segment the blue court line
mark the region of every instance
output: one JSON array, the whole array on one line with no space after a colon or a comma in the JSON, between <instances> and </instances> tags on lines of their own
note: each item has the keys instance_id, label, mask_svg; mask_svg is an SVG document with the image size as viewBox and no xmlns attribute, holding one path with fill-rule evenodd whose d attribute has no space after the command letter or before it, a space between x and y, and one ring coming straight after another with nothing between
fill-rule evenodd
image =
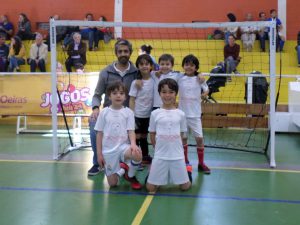
<instances>
[{"instance_id":1,"label":"blue court line","mask_svg":"<svg viewBox=\"0 0 300 225\"><path fill-rule=\"evenodd\" d=\"M257 198L247 198L232 196L217 196L203 195L183 194L161 193L157 193L153 195L155 196L160 197L170 197L181 198L202 199L225 200L247 201L256 202L264 202L277 203L296 204L300 204L300 200L289 200L279 199ZM8 187L2 186L4 187L0 187L0 190L5 191L22 191L45 192L52 192L75 193L80 193L103 194L121 195L128 196L146 196L151 195L153 194L149 194L146 192L130 192L114 191L92 190L70 189L59 189L53 188L55 189L47 188L40 188L12 187Z\"/></svg>"}]
</instances>

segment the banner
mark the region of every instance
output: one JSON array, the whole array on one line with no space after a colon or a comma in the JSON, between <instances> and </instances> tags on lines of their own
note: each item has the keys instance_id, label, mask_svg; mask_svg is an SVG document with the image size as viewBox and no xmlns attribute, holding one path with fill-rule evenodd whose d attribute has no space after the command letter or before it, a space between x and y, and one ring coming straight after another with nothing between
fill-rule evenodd
<instances>
[{"instance_id":1,"label":"banner","mask_svg":"<svg viewBox=\"0 0 300 225\"><path fill-rule=\"evenodd\" d=\"M0 115L31 114L47 114L51 113L52 102L51 99L51 75L7 75L5 76L0 76ZM61 100L63 104L66 113L77 114L85 114L91 112L91 102L98 79L98 75L71 74L73 75L64 75L58 77L57 87L59 91ZM61 108L58 104L58 112L61 112Z\"/></svg>"}]
</instances>

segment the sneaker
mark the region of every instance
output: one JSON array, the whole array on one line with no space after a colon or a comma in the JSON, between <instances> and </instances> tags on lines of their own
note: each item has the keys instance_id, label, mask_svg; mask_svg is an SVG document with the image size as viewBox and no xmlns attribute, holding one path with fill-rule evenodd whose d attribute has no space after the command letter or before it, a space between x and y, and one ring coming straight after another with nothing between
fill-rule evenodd
<instances>
[{"instance_id":1,"label":"sneaker","mask_svg":"<svg viewBox=\"0 0 300 225\"><path fill-rule=\"evenodd\" d=\"M189 179L192 184L193 179L192 181L192 165L188 164L187 163L186 167Z\"/></svg>"},{"instance_id":2,"label":"sneaker","mask_svg":"<svg viewBox=\"0 0 300 225\"><path fill-rule=\"evenodd\" d=\"M144 170L144 166L141 164L140 163L137 169L137 171L143 171Z\"/></svg>"},{"instance_id":3,"label":"sneaker","mask_svg":"<svg viewBox=\"0 0 300 225\"><path fill-rule=\"evenodd\" d=\"M198 164L198 170L199 172L203 172L205 174L210 174L211 172L209 168L204 164Z\"/></svg>"},{"instance_id":4,"label":"sneaker","mask_svg":"<svg viewBox=\"0 0 300 225\"><path fill-rule=\"evenodd\" d=\"M130 178L128 179L130 179L131 187L132 189L137 190L141 189L142 187L142 186L135 176Z\"/></svg>"},{"instance_id":5,"label":"sneaker","mask_svg":"<svg viewBox=\"0 0 300 225\"><path fill-rule=\"evenodd\" d=\"M125 171L124 175L124 179L131 183L131 185L132 189L137 190L141 189L142 187L142 186L136 178L135 176L133 177L129 177L128 174L128 170L129 168L127 164L122 162L120 163L120 167L124 169Z\"/></svg>"},{"instance_id":6,"label":"sneaker","mask_svg":"<svg viewBox=\"0 0 300 225\"><path fill-rule=\"evenodd\" d=\"M100 173L101 170L100 170L98 165L93 165L90 169L89 171L88 169L88 176L94 176Z\"/></svg>"},{"instance_id":7,"label":"sneaker","mask_svg":"<svg viewBox=\"0 0 300 225\"><path fill-rule=\"evenodd\" d=\"M142 163L143 164L151 164L152 162L152 157L148 155L149 156L143 156Z\"/></svg>"}]
</instances>

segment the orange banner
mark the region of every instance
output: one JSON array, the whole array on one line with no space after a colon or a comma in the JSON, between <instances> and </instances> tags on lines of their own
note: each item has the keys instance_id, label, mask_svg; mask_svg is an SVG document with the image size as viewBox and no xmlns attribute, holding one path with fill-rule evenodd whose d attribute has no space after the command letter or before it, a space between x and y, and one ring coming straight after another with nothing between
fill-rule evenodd
<instances>
[{"instance_id":1,"label":"orange banner","mask_svg":"<svg viewBox=\"0 0 300 225\"><path fill-rule=\"evenodd\" d=\"M51 75L9 75L5 76L0 76L0 115L31 114L46 114L51 113L51 95ZM64 108L65 112L74 114L91 113L91 102L92 98L98 78L98 75L74 74L76 75L69 75L59 76L57 85ZM58 104L58 111L61 112L61 108Z\"/></svg>"}]
</instances>

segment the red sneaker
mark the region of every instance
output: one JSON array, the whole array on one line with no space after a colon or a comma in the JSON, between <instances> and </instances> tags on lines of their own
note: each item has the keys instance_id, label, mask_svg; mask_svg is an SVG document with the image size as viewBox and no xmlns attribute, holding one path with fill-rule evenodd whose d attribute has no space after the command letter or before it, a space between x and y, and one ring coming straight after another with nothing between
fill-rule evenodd
<instances>
[{"instance_id":1,"label":"red sneaker","mask_svg":"<svg viewBox=\"0 0 300 225\"><path fill-rule=\"evenodd\" d=\"M204 163L202 164L198 164L198 170L199 172L203 172L205 174L210 174L211 172L211 171Z\"/></svg>"},{"instance_id":2,"label":"red sneaker","mask_svg":"<svg viewBox=\"0 0 300 225\"><path fill-rule=\"evenodd\" d=\"M121 165L119 166L125 170L124 179L131 183L131 185L132 189L137 190L141 189L142 187L142 186L136 178L135 176L133 177L129 177L128 175L128 171L129 167L128 166L126 163L121 162L120 164Z\"/></svg>"}]
</instances>

